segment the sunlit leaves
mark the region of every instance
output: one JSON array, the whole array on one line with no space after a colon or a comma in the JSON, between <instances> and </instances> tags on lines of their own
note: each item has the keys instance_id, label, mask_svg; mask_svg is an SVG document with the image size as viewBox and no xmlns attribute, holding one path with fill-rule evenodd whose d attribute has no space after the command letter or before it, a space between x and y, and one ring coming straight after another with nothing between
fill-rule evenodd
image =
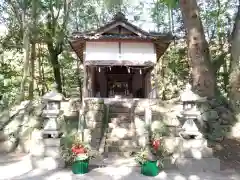
<instances>
[{"instance_id":1,"label":"sunlit leaves","mask_svg":"<svg viewBox=\"0 0 240 180\"><path fill-rule=\"evenodd\" d=\"M176 8L178 5L179 0L159 0L160 2L165 4L170 8Z\"/></svg>"}]
</instances>

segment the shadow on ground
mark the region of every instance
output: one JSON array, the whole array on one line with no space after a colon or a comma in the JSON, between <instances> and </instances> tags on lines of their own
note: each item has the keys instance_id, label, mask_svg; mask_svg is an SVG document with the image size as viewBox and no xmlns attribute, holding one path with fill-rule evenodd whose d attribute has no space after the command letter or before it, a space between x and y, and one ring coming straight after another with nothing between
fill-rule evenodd
<instances>
[{"instance_id":1,"label":"shadow on ground","mask_svg":"<svg viewBox=\"0 0 240 180\"><path fill-rule=\"evenodd\" d=\"M201 179L208 180L217 180L215 179L224 180L239 180L240 176L232 172L216 173L183 173L175 171L161 171L158 176L154 177L149 177L145 176L140 173L140 168L136 167L107 167L103 168L94 168L90 170L87 174L81 175L73 175L70 169L64 169L44 171L36 170L29 172L20 176L14 177L11 179L18 180L92 180L96 179L113 180L129 180L133 179L142 180L150 179L169 180L197 180Z\"/></svg>"}]
</instances>

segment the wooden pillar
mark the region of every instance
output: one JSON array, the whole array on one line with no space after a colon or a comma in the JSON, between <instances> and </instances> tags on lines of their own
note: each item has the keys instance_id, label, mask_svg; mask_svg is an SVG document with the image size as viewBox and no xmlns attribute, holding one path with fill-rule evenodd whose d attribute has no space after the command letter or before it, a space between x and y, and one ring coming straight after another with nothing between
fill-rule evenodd
<instances>
[{"instance_id":1,"label":"wooden pillar","mask_svg":"<svg viewBox=\"0 0 240 180\"><path fill-rule=\"evenodd\" d=\"M103 68L99 73L98 71L98 80L100 88L100 96L103 97L107 97L107 79Z\"/></svg>"},{"instance_id":2,"label":"wooden pillar","mask_svg":"<svg viewBox=\"0 0 240 180\"><path fill-rule=\"evenodd\" d=\"M88 69L86 65L84 65L83 72L84 70L84 74L83 87L83 98L88 97Z\"/></svg>"},{"instance_id":3,"label":"wooden pillar","mask_svg":"<svg viewBox=\"0 0 240 180\"><path fill-rule=\"evenodd\" d=\"M146 87L145 89L146 84L145 86L146 82L145 80L146 74L142 74L141 77L142 83L142 87L143 93L142 91L143 97L143 98L147 98L146 95Z\"/></svg>"},{"instance_id":4,"label":"wooden pillar","mask_svg":"<svg viewBox=\"0 0 240 180\"><path fill-rule=\"evenodd\" d=\"M91 96L94 97L96 96L96 71L94 67L92 67L91 69L91 73L92 83L91 81L92 85L92 92Z\"/></svg>"},{"instance_id":5,"label":"wooden pillar","mask_svg":"<svg viewBox=\"0 0 240 180\"><path fill-rule=\"evenodd\" d=\"M87 73L88 77L87 78L88 83L86 84L88 85L87 88L88 93L88 97L93 97L93 82L94 84L93 79L94 68L91 66L89 68L88 66Z\"/></svg>"},{"instance_id":6,"label":"wooden pillar","mask_svg":"<svg viewBox=\"0 0 240 180\"><path fill-rule=\"evenodd\" d=\"M147 97L148 99L149 95L150 91L151 93L151 75L150 71L148 71L145 76L144 81L145 79L145 97Z\"/></svg>"}]
</instances>

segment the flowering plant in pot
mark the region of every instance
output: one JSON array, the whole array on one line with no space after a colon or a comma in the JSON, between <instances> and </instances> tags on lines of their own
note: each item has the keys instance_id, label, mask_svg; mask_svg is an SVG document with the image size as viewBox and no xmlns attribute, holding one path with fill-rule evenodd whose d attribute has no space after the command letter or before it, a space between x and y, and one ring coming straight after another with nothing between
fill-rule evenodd
<instances>
[{"instance_id":1,"label":"flowering plant in pot","mask_svg":"<svg viewBox=\"0 0 240 180\"><path fill-rule=\"evenodd\" d=\"M150 141L150 145L152 153L156 156L158 160L158 164L159 168L163 168L164 167L164 163L163 162L165 157L169 156L172 153L169 153L166 149L164 145L164 140L163 142L164 138L163 140L164 135L163 131L159 131L159 130L157 131L153 131L151 134Z\"/></svg>"},{"instance_id":2,"label":"flowering plant in pot","mask_svg":"<svg viewBox=\"0 0 240 180\"><path fill-rule=\"evenodd\" d=\"M161 142L162 138L162 134L158 132L153 132L149 129L148 128L149 136L149 140L147 145L146 146L146 147L136 154L135 159L141 166L141 173L148 176L156 176L163 167L163 159L165 156L165 152L166 152L162 143Z\"/></svg>"},{"instance_id":3,"label":"flowering plant in pot","mask_svg":"<svg viewBox=\"0 0 240 180\"><path fill-rule=\"evenodd\" d=\"M69 141L67 145L67 146L63 144L61 148L61 153L63 158L66 162L72 166L72 170L74 174L83 174L88 172L88 170L89 160L95 158L97 155L98 157L98 152L92 149L90 145L87 143L83 142L79 136L77 135L73 135L73 136L69 138L70 143Z\"/></svg>"},{"instance_id":4,"label":"flowering plant in pot","mask_svg":"<svg viewBox=\"0 0 240 180\"><path fill-rule=\"evenodd\" d=\"M150 147L145 147L145 148L138 152L135 156L135 160L140 164L141 168L141 174L148 176L154 176L158 175L159 171L159 162L154 154L152 154L151 149Z\"/></svg>"}]
</instances>

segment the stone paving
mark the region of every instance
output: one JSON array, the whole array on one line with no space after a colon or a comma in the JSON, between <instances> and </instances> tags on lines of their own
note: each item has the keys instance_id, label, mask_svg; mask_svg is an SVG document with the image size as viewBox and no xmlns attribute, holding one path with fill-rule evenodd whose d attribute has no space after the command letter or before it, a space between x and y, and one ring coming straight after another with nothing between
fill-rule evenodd
<instances>
[{"instance_id":1,"label":"stone paving","mask_svg":"<svg viewBox=\"0 0 240 180\"><path fill-rule=\"evenodd\" d=\"M96 179L113 180L128 180L132 179L141 180L153 179L164 180L240 180L240 174L233 170L224 171L216 172L202 172L194 173L172 170L161 171L159 175L155 177L147 177L140 174L140 167L121 165L117 166L113 167L114 166L100 167L92 168L88 174L82 175L76 175L72 174L71 169L32 169L31 163L27 157L19 158L10 158L7 156L0 156L0 179L3 180L92 180Z\"/></svg>"}]
</instances>

